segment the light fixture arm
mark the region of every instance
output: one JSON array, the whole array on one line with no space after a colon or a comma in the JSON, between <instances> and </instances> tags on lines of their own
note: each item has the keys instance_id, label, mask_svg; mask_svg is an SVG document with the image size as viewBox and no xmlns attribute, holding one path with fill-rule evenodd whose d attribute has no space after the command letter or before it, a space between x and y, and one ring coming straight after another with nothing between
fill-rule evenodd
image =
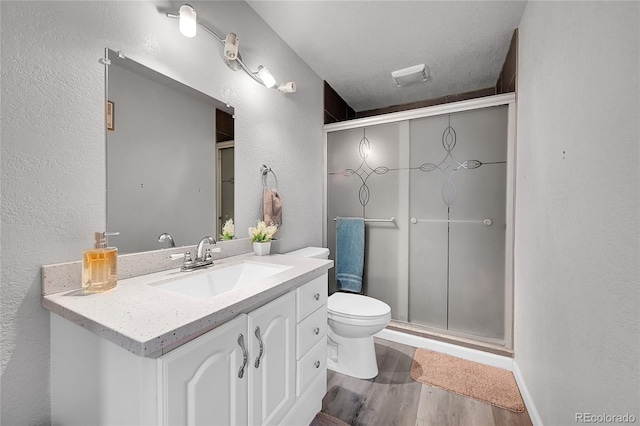
<instances>
[{"instance_id":1,"label":"light fixture arm","mask_svg":"<svg viewBox=\"0 0 640 426\"><path fill-rule=\"evenodd\" d=\"M259 73L251 70L244 62L239 52L234 60L240 67L243 71L258 83L268 88L280 88L287 84L293 84L293 87L295 87L295 83L284 83L281 85L277 85L270 87L266 85L264 81L260 78ZM225 38L221 37L212 30L206 26L199 22L197 22L197 26L201 28L208 33L220 43L224 47L226 42ZM166 16L169 18L179 19L181 15L173 13L166 13ZM233 67L229 64L227 65L234 71L238 69Z\"/></svg>"}]
</instances>

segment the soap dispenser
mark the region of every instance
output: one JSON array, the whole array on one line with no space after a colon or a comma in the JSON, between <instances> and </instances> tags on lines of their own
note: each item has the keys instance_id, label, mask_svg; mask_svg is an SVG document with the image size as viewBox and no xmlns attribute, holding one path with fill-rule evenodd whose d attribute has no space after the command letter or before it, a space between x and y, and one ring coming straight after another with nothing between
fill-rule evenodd
<instances>
[{"instance_id":1,"label":"soap dispenser","mask_svg":"<svg viewBox=\"0 0 640 426\"><path fill-rule=\"evenodd\" d=\"M117 284L117 248L107 247L106 232L95 232L94 237L94 248L83 252L82 283L82 288L85 293L99 293L114 288Z\"/></svg>"}]
</instances>

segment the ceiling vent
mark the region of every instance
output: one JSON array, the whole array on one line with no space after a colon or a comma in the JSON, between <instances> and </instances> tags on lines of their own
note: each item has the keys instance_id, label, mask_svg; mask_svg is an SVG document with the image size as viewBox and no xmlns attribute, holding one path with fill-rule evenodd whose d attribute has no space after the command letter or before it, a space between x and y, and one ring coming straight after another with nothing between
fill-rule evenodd
<instances>
[{"instance_id":1,"label":"ceiling vent","mask_svg":"<svg viewBox=\"0 0 640 426\"><path fill-rule=\"evenodd\" d=\"M392 72L391 75L395 82L398 87L402 87L407 86L411 84L423 82L428 80L428 69L424 64L420 64Z\"/></svg>"}]
</instances>

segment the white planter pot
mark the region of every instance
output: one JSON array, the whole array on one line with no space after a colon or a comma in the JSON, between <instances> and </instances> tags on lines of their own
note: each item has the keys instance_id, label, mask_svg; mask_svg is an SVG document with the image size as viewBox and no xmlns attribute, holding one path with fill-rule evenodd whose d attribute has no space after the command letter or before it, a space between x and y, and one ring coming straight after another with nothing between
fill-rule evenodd
<instances>
[{"instance_id":1,"label":"white planter pot","mask_svg":"<svg viewBox=\"0 0 640 426\"><path fill-rule=\"evenodd\" d=\"M270 254L271 244L271 242L253 242L253 246L254 254L259 256L268 255Z\"/></svg>"}]
</instances>

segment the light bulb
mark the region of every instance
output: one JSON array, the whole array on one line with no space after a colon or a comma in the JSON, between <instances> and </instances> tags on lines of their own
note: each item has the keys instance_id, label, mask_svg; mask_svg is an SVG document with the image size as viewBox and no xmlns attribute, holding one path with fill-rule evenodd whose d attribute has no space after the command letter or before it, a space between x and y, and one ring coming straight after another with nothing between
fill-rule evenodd
<instances>
[{"instance_id":1,"label":"light bulb","mask_svg":"<svg viewBox=\"0 0 640 426\"><path fill-rule=\"evenodd\" d=\"M179 27L180 31L184 36L192 38L196 35L197 25L196 16L196 12L194 8L187 4L185 4L180 7L179 12Z\"/></svg>"},{"instance_id":2,"label":"light bulb","mask_svg":"<svg viewBox=\"0 0 640 426\"><path fill-rule=\"evenodd\" d=\"M258 74L260 78L264 84L267 88L271 88L276 84L276 80L275 79L267 68L260 65L258 68Z\"/></svg>"}]
</instances>

